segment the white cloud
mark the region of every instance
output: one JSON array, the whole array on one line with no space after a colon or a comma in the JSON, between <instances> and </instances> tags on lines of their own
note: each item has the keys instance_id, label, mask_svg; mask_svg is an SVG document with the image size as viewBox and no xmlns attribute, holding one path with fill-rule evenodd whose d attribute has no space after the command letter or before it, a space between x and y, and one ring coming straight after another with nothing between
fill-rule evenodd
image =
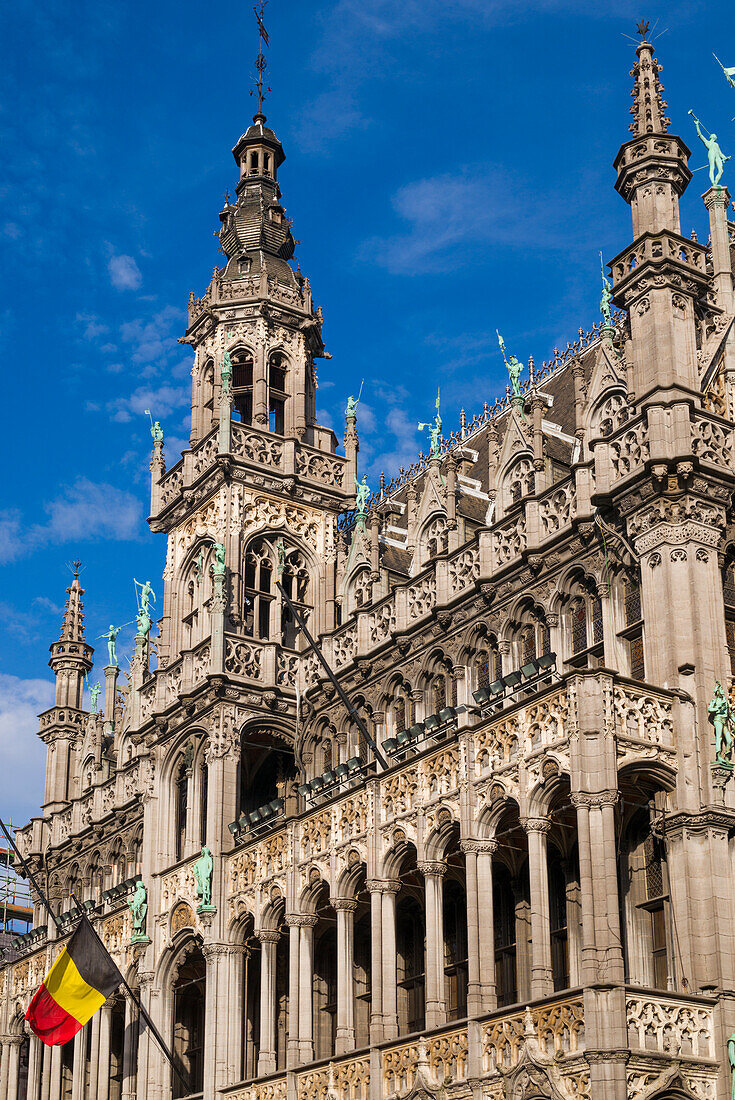
<instances>
[{"instance_id":1,"label":"white cloud","mask_svg":"<svg viewBox=\"0 0 735 1100\"><path fill-rule=\"evenodd\" d=\"M120 333L122 340L132 348L132 360L136 363L158 363L168 360L174 352L180 352L173 330L182 328L186 318L185 311L170 305L160 311L150 320L139 318L126 322L121 326Z\"/></svg>"},{"instance_id":2,"label":"white cloud","mask_svg":"<svg viewBox=\"0 0 735 1100\"><path fill-rule=\"evenodd\" d=\"M45 749L37 734L38 724L37 715L54 704L54 687L51 681L40 679L22 679L12 675L0 673L0 758L4 762L0 774L0 802L4 816L20 824L38 813L44 790Z\"/></svg>"},{"instance_id":3,"label":"white cloud","mask_svg":"<svg viewBox=\"0 0 735 1100\"><path fill-rule=\"evenodd\" d=\"M107 409L114 421L127 423L135 415L144 415L146 410L150 410L155 419L161 419L169 415L172 411L189 405L190 395L184 386L172 386L165 384L156 388L150 387L140 387L127 397L120 397L107 404Z\"/></svg>"},{"instance_id":4,"label":"white cloud","mask_svg":"<svg viewBox=\"0 0 735 1100\"><path fill-rule=\"evenodd\" d=\"M102 322L98 316L94 314L77 313L76 317L76 321L84 326L83 337L87 340L92 341L96 340L99 336L106 334L109 330L108 326Z\"/></svg>"},{"instance_id":5,"label":"white cloud","mask_svg":"<svg viewBox=\"0 0 735 1100\"><path fill-rule=\"evenodd\" d=\"M86 478L80 477L57 497L44 505L48 518L46 522L28 527L24 526L18 513L9 511L0 514L0 562L10 562L44 545L61 545L72 541L80 543L98 539L136 540L140 537L143 512L141 501L130 493L107 483L95 483Z\"/></svg>"},{"instance_id":6,"label":"white cloud","mask_svg":"<svg viewBox=\"0 0 735 1100\"><path fill-rule=\"evenodd\" d=\"M134 258L126 254L117 255L113 254L108 261L108 271L112 285L119 290L136 290L142 285L142 275Z\"/></svg>"}]
</instances>

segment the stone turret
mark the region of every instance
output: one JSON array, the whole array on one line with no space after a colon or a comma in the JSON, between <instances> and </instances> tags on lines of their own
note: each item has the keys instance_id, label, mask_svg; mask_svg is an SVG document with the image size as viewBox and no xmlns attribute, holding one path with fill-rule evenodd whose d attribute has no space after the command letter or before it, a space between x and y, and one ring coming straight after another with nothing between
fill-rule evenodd
<instances>
[{"instance_id":1,"label":"stone turret","mask_svg":"<svg viewBox=\"0 0 735 1100\"><path fill-rule=\"evenodd\" d=\"M51 657L49 663L56 676L56 689L54 706L40 716L40 736L47 746L47 755L44 812L54 812L69 800L69 784L73 766L73 748L83 735L85 716L82 709L84 681L86 675L92 668L93 647L86 642L84 636L83 590L79 582L80 562L75 560L73 582L67 589L67 598L59 640L50 646Z\"/></svg>"}]
</instances>

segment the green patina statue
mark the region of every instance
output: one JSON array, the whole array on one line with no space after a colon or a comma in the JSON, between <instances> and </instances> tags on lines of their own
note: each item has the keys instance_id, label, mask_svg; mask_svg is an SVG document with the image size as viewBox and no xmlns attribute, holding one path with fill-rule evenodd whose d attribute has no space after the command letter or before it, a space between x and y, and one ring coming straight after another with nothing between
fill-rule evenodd
<instances>
[{"instance_id":1,"label":"green patina statue","mask_svg":"<svg viewBox=\"0 0 735 1100\"><path fill-rule=\"evenodd\" d=\"M693 117L698 136L707 150L710 183L712 187L719 187L724 168L724 162L732 158L723 154L717 141L717 133L710 133L709 137L705 137L701 127L700 121L690 109L688 113Z\"/></svg>"},{"instance_id":2,"label":"green patina statue","mask_svg":"<svg viewBox=\"0 0 735 1100\"><path fill-rule=\"evenodd\" d=\"M436 414L431 422L418 422L418 431L423 431L428 429L430 438L430 457L438 456L440 452L440 441L442 426L442 422L440 414L440 394L438 390L435 404L436 410Z\"/></svg>"},{"instance_id":3,"label":"green patina statue","mask_svg":"<svg viewBox=\"0 0 735 1100\"><path fill-rule=\"evenodd\" d=\"M348 418L356 418L356 413L357 405L359 404L364 383L364 379L363 378L357 398L352 395L348 397L347 405L345 411L345 416Z\"/></svg>"},{"instance_id":4,"label":"green patina statue","mask_svg":"<svg viewBox=\"0 0 735 1100\"><path fill-rule=\"evenodd\" d=\"M101 691L99 680L95 685L89 689L90 695L91 710L93 714L98 714L98 702Z\"/></svg>"},{"instance_id":5,"label":"green patina statue","mask_svg":"<svg viewBox=\"0 0 735 1100\"><path fill-rule=\"evenodd\" d=\"M708 711L712 718L715 734L716 762L722 764L731 763L730 758L732 754L733 740L734 715L730 702L719 681L717 681L713 696L708 706Z\"/></svg>"},{"instance_id":6,"label":"green patina statue","mask_svg":"<svg viewBox=\"0 0 735 1100\"><path fill-rule=\"evenodd\" d=\"M211 900L213 865L212 853L206 845L201 848L201 854L194 866L194 875L196 883L196 892L201 901L200 909L211 908Z\"/></svg>"},{"instance_id":7,"label":"green patina statue","mask_svg":"<svg viewBox=\"0 0 735 1100\"><path fill-rule=\"evenodd\" d=\"M281 581L286 564L286 555L285 544L283 538L279 538L276 544L277 558L277 578Z\"/></svg>"},{"instance_id":8,"label":"green patina statue","mask_svg":"<svg viewBox=\"0 0 735 1100\"><path fill-rule=\"evenodd\" d=\"M733 1032L727 1041L727 1051L729 1064L731 1071L731 1100L735 1100L735 1032Z\"/></svg>"},{"instance_id":9,"label":"green patina statue","mask_svg":"<svg viewBox=\"0 0 735 1100\"><path fill-rule=\"evenodd\" d=\"M604 270L602 252L600 252L600 260L602 280L602 294L600 304L600 311L603 317L604 326L608 328L612 327L611 313L612 291L612 285L609 279L605 276Z\"/></svg>"},{"instance_id":10,"label":"green patina statue","mask_svg":"<svg viewBox=\"0 0 735 1100\"><path fill-rule=\"evenodd\" d=\"M371 494L371 491L367 481L367 475L364 474L360 483L355 476L354 480L356 489L356 511L364 515L367 511L366 506Z\"/></svg>"},{"instance_id":11,"label":"green patina statue","mask_svg":"<svg viewBox=\"0 0 735 1100\"><path fill-rule=\"evenodd\" d=\"M506 351L504 341L498 330L496 328L499 344L510 379L512 396L516 397L520 396L520 386L519 384L520 376L523 370L523 364L513 355L506 357Z\"/></svg>"},{"instance_id":12,"label":"green patina statue","mask_svg":"<svg viewBox=\"0 0 735 1100\"><path fill-rule=\"evenodd\" d=\"M146 924L148 904L147 903L147 891L141 879L136 882L134 892L128 903L133 921L133 942L146 939Z\"/></svg>"},{"instance_id":13,"label":"green patina statue","mask_svg":"<svg viewBox=\"0 0 735 1100\"><path fill-rule=\"evenodd\" d=\"M109 630L98 637L107 639L108 647L108 661L109 665L119 667L116 654L116 640L120 632L124 628L121 626L115 628L113 624L110 624Z\"/></svg>"},{"instance_id":14,"label":"green patina statue","mask_svg":"<svg viewBox=\"0 0 735 1100\"><path fill-rule=\"evenodd\" d=\"M214 560L212 570L214 576L224 576L226 572L225 555L225 547L223 543L219 542L214 542Z\"/></svg>"},{"instance_id":15,"label":"green patina statue","mask_svg":"<svg viewBox=\"0 0 735 1100\"><path fill-rule=\"evenodd\" d=\"M152 439L154 444L163 442L163 432L159 421L153 421L150 410L146 408L145 412L149 417L151 421L151 428L150 428Z\"/></svg>"},{"instance_id":16,"label":"green patina statue","mask_svg":"<svg viewBox=\"0 0 735 1100\"><path fill-rule=\"evenodd\" d=\"M150 612L150 601L152 596L154 603L157 598L149 580L144 583L138 582L134 577L134 582L137 596L137 588L140 587L140 591L139 606L136 618L137 628L138 634L144 636L149 633L152 622L152 618Z\"/></svg>"},{"instance_id":17,"label":"green patina statue","mask_svg":"<svg viewBox=\"0 0 735 1100\"><path fill-rule=\"evenodd\" d=\"M221 372L222 392L223 396L229 396L231 392L232 368L231 358L229 352L225 350L223 357L221 368Z\"/></svg>"},{"instance_id":18,"label":"green patina statue","mask_svg":"<svg viewBox=\"0 0 735 1100\"><path fill-rule=\"evenodd\" d=\"M728 83L731 87L735 87L735 67L725 67L714 52L713 55L723 71L723 72Z\"/></svg>"}]
</instances>

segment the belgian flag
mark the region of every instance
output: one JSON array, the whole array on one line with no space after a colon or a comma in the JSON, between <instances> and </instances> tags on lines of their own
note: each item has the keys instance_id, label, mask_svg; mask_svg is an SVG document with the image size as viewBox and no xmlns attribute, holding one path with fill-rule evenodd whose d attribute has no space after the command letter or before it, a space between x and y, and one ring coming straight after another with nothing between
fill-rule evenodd
<instances>
[{"instance_id":1,"label":"belgian flag","mask_svg":"<svg viewBox=\"0 0 735 1100\"><path fill-rule=\"evenodd\" d=\"M30 1004L25 1017L33 1031L46 1045L59 1045L67 1042L82 1028L122 982L122 977L116 965L92 928L87 918L84 916L67 944L58 956Z\"/></svg>"}]
</instances>

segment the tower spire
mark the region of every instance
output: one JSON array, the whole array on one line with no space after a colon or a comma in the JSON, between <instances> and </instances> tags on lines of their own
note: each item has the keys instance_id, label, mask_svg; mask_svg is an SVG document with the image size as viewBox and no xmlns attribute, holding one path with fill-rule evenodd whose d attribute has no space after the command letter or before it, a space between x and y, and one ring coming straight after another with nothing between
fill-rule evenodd
<instances>
[{"instance_id":1,"label":"tower spire","mask_svg":"<svg viewBox=\"0 0 735 1100\"><path fill-rule=\"evenodd\" d=\"M266 122L266 117L263 112L263 103L271 87L264 88L264 80L267 62L263 49L264 45L269 47L269 37L263 22L264 10L268 0L259 0L259 6L253 8L255 13L259 31L259 53L255 63L257 72L257 76L254 82L258 93L251 88L250 95L258 94L258 109L253 118L253 122Z\"/></svg>"},{"instance_id":2,"label":"tower spire","mask_svg":"<svg viewBox=\"0 0 735 1100\"><path fill-rule=\"evenodd\" d=\"M629 73L634 77L634 85L631 92L634 102L630 109L633 119L629 126L630 131L636 138L651 134L666 134L671 120L665 116L665 110L668 105L663 98L663 86L658 78L663 66L654 58L654 48L647 36L650 29L649 23L642 19L637 26L637 31L642 40L636 49L637 59Z\"/></svg>"},{"instance_id":3,"label":"tower spire","mask_svg":"<svg viewBox=\"0 0 735 1100\"><path fill-rule=\"evenodd\" d=\"M59 641L84 641L84 618L82 597L84 592L79 583L79 576L81 569L81 563L78 558L69 565L73 573L73 582L67 589L67 597Z\"/></svg>"}]
</instances>

